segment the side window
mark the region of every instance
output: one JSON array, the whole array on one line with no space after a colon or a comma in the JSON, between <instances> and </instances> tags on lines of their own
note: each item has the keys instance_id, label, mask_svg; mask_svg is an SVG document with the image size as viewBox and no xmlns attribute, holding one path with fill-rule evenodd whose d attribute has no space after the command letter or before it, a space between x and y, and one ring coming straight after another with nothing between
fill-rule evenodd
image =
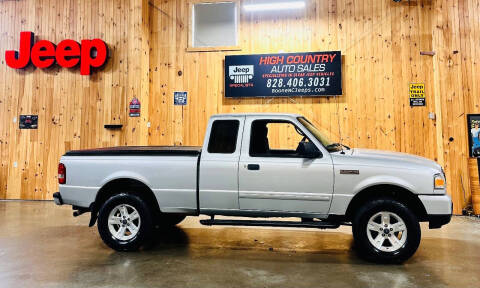
<instances>
[{"instance_id":1,"label":"side window","mask_svg":"<svg viewBox=\"0 0 480 288\"><path fill-rule=\"evenodd\" d=\"M296 150L299 142L302 141L303 136L296 131L295 126L291 123L281 122L283 123L267 123L266 128L267 126L268 132L267 136L269 143L270 149L275 150Z\"/></svg>"},{"instance_id":2,"label":"side window","mask_svg":"<svg viewBox=\"0 0 480 288\"><path fill-rule=\"evenodd\" d=\"M213 122L210 135L208 147L208 153L212 153L231 154L235 152L236 148L237 137L239 128L239 120L217 120Z\"/></svg>"},{"instance_id":3,"label":"side window","mask_svg":"<svg viewBox=\"0 0 480 288\"><path fill-rule=\"evenodd\" d=\"M254 157L299 157L297 150L300 142L305 141L310 141L296 127L293 123L285 121L259 120L252 122L250 142L250 155Z\"/></svg>"}]
</instances>

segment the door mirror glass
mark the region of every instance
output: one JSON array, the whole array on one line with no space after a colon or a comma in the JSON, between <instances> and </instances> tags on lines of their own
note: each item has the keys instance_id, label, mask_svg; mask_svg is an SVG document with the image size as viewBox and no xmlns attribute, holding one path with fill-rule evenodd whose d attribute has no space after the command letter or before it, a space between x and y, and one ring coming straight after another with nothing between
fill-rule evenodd
<instances>
[{"instance_id":1,"label":"door mirror glass","mask_svg":"<svg viewBox=\"0 0 480 288\"><path fill-rule=\"evenodd\" d=\"M321 153L317 147L311 142L307 142L303 141L301 142L300 142L298 147L297 150L298 154L303 157L311 159L320 157L321 155Z\"/></svg>"}]
</instances>

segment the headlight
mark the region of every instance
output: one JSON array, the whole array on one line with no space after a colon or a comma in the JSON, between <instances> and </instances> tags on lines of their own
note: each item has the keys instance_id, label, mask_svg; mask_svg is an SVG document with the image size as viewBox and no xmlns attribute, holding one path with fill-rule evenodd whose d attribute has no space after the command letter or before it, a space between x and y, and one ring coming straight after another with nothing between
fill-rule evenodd
<instances>
[{"instance_id":1,"label":"headlight","mask_svg":"<svg viewBox=\"0 0 480 288\"><path fill-rule=\"evenodd\" d=\"M435 174L434 177L434 189L445 189L446 183L444 182L446 182L442 174Z\"/></svg>"}]
</instances>

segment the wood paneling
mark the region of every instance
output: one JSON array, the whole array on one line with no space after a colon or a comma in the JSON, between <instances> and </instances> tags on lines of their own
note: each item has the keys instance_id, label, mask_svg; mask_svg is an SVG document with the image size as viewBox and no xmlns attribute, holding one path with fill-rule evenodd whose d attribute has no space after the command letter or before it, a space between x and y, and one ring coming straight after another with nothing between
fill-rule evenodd
<instances>
[{"instance_id":1,"label":"wood paneling","mask_svg":"<svg viewBox=\"0 0 480 288\"><path fill-rule=\"evenodd\" d=\"M51 194L58 190L56 177L58 160L66 150L93 147L117 145L147 144L146 117L127 119L127 102L136 95L148 110L148 75L142 74L142 67L148 66L148 40L149 32L143 37L148 19L142 22L142 18L148 15L147 1L131 0L118 1L102 0L19 0L19 1L0 1L0 53L1 57L0 76L0 141L1 149L0 198L15 199L51 199ZM15 70L6 66L4 56L5 50L18 49L20 31L33 31L38 40L43 39L57 43L64 39L73 39L77 41L84 39L101 38L108 44L110 57L105 67L100 71L88 76L81 76L77 68L72 70L56 67L45 70L29 67L23 70ZM12 120L22 114L39 114L39 130L18 130L18 123ZM127 127L121 131L111 131L103 128L103 124L123 124Z\"/></svg>"},{"instance_id":2,"label":"wood paneling","mask_svg":"<svg viewBox=\"0 0 480 288\"><path fill-rule=\"evenodd\" d=\"M454 200L455 212L459 213L462 207L471 202L471 193L480 195L478 183L471 184L474 179L478 179L478 171L472 168L476 161L468 161L468 131L466 123L466 115L470 113L480 113L480 93L479 89L480 65L479 61L480 57L480 0L437 0L432 3L433 14L432 18L433 46L437 53L434 59L434 80L435 93L440 103L441 117L442 137L438 139L443 148L444 167L447 172L448 187ZM477 209L476 213L480 214Z\"/></svg>"},{"instance_id":3,"label":"wood paneling","mask_svg":"<svg viewBox=\"0 0 480 288\"><path fill-rule=\"evenodd\" d=\"M446 168L449 192L453 196L456 214L469 202L476 186L471 184L474 170L469 167L466 122L466 113L480 112L479 97L480 0L426 0L394 2L389 0L310 0L304 11L277 13L241 13L240 34L240 51L188 52L188 1L160 0L91 1L69 0L22 0L0 2L0 51L2 58L0 81L0 139L1 151L0 198L49 199L56 188L56 167L59 157L65 150L112 145L201 145L208 117L216 113L245 112L290 112L303 114L328 133L330 137L351 146L392 150L421 155L442 163ZM238 54L316 51L341 49L343 56L343 78L344 96L325 98L225 99L223 95L223 63L225 55ZM105 68L89 77L80 76L78 71L57 68L46 71L31 68L17 72L5 65L3 56L6 49L18 49L19 33L22 29L34 31L39 38L57 42L63 39L103 38L109 46L111 58ZM421 82L426 83L427 107L410 108L408 96L408 83ZM34 131L18 130L12 119L23 113L40 114L39 130ZM142 102L142 118L128 118L127 104L134 95ZM188 91L188 106L173 106L173 91ZM121 131L107 131L102 126L110 123L121 123L125 125ZM436 51L436 56L421 56L419 51ZM436 112L436 120L428 119L428 112Z\"/></svg>"}]
</instances>

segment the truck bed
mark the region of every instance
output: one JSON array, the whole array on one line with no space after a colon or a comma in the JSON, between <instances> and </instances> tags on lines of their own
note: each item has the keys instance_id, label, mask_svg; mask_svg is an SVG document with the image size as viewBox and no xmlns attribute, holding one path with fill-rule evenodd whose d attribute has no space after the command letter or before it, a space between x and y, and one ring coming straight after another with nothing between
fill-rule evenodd
<instances>
[{"instance_id":1,"label":"truck bed","mask_svg":"<svg viewBox=\"0 0 480 288\"><path fill-rule=\"evenodd\" d=\"M74 150L66 152L64 156L117 156L130 155L153 156L198 156L201 151L201 147L193 146L120 146L118 147L98 148L94 149Z\"/></svg>"}]
</instances>

